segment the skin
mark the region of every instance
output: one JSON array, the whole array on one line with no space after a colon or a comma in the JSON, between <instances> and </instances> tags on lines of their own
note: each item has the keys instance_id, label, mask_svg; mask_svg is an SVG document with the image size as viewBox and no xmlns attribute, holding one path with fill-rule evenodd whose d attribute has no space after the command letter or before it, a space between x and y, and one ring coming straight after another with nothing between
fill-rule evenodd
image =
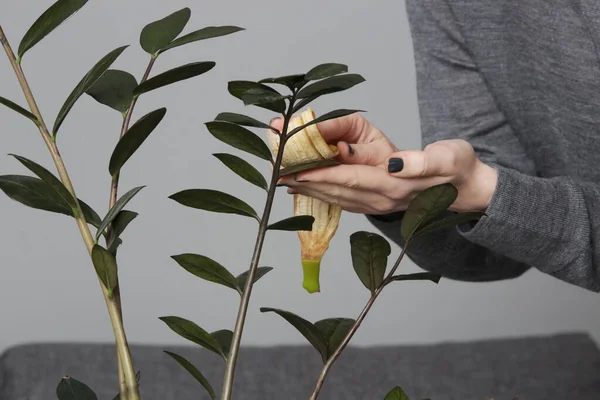
<instances>
[{"instance_id":1,"label":"skin","mask_svg":"<svg viewBox=\"0 0 600 400\"><path fill-rule=\"evenodd\" d=\"M458 212L485 211L489 205L497 184L497 173L495 169L478 159L473 148L467 141L459 139L437 141L420 150L399 150L383 133L360 114L355 114L319 123L317 126L327 143L338 145L340 152L337 160L341 165L310 170L280 179L279 183L288 186L288 193L299 193L341 206L345 211L364 214L381 215L405 210L412 199L420 192L432 186L450 182L458 189L458 197L449 209ZM401 158L405 164L401 172L388 172L388 163L391 158ZM282 129L283 122L280 117L271 121L271 127Z\"/></svg>"}]
</instances>

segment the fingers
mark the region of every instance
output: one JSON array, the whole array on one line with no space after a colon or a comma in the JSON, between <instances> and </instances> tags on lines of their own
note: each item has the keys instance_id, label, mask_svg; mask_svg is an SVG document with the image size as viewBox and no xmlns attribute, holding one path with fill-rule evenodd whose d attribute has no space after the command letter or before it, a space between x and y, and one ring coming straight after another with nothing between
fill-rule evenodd
<instances>
[{"instance_id":1,"label":"fingers","mask_svg":"<svg viewBox=\"0 0 600 400\"><path fill-rule=\"evenodd\" d=\"M407 150L394 153L388 157L387 168L391 176L402 178L421 178L437 176L444 177L455 177L459 172L463 164L470 159L470 154L468 149L462 144L451 141L440 141L426 147L423 151L413 150Z\"/></svg>"},{"instance_id":2,"label":"fingers","mask_svg":"<svg viewBox=\"0 0 600 400\"><path fill-rule=\"evenodd\" d=\"M398 150L388 141L382 138L369 143L350 144L346 142L338 142L337 146L338 146L340 153L337 157L337 160L343 164L358 164L376 166L386 163L389 154Z\"/></svg>"}]
</instances>

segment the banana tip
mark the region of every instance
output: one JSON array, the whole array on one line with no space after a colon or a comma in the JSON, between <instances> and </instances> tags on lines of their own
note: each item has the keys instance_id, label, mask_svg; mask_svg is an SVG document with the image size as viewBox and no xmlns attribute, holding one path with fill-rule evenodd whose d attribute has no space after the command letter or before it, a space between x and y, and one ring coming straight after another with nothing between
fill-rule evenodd
<instances>
[{"instance_id":1,"label":"banana tip","mask_svg":"<svg viewBox=\"0 0 600 400\"><path fill-rule=\"evenodd\" d=\"M303 276L303 288L307 290L308 293L315 293L320 292L320 284L319 280L320 266L320 261L308 260L302 260Z\"/></svg>"}]
</instances>

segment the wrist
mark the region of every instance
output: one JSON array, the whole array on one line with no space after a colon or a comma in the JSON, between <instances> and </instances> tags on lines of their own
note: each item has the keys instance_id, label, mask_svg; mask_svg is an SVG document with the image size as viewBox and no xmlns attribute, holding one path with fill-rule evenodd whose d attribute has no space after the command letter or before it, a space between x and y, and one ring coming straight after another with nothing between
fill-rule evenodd
<instances>
[{"instance_id":1,"label":"wrist","mask_svg":"<svg viewBox=\"0 0 600 400\"><path fill-rule=\"evenodd\" d=\"M459 191L459 195L451 210L458 212L486 212L494 195L496 189L498 178L497 170L493 167L477 160L474 168L469 178L465 180L457 188Z\"/></svg>"}]
</instances>

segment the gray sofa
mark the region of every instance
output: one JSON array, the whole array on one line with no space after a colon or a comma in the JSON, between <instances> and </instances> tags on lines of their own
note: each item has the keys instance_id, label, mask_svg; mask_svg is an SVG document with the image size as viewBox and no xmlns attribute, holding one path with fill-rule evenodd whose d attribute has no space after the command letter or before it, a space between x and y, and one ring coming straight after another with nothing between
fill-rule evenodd
<instances>
[{"instance_id":1,"label":"gray sofa","mask_svg":"<svg viewBox=\"0 0 600 400\"><path fill-rule=\"evenodd\" d=\"M518 396L520 400L600 400L600 349L587 334L576 333L525 338L413 346L384 346L367 348L349 347L333 368L320 397L325 400L382 400L387 391L399 383L412 399L453 400L511 400ZM0 357L0 400L56 400L55 389L61 377L67 374L90 385L101 399L111 400L116 394L115 355L113 346L106 344L28 344L7 349ZM248 347L242 349L235 381L234 400L307 399L321 366L320 357L313 348L302 346L282 346L265 348ZM144 400L185 400L210 398L193 378L162 350L174 351L186 357L200 368L219 393L224 364L219 357L201 348L194 347L133 345L132 352L136 365L141 371L141 392Z\"/></svg>"}]
</instances>

